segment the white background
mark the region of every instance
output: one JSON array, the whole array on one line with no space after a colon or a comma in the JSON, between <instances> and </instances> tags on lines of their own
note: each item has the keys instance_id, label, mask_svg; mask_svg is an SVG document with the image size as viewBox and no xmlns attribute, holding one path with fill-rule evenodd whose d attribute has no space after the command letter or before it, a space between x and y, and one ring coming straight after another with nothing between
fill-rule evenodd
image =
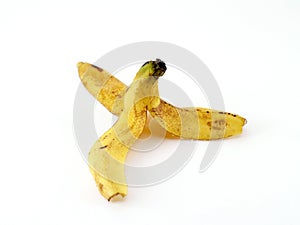
<instances>
[{"instance_id":1,"label":"white background","mask_svg":"<svg viewBox=\"0 0 300 225\"><path fill-rule=\"evenodd\" d=\"M278 1L273 0L187 1L72 1L68 2L52 1L0 1L0 46L1 78L0 87L1 115L0 120L1 142L0 173L1 180L0 193L0 224L15 224L165 224L199 224L212 225L223 224L295 225L300 223L300 182L299 178L300 164L299 124L300 102L299 98L300 20L300 5L298 0ZM72 117L73 103L79 80L75 66L78 61L94 62L101 56L117 47L134 42L148 40L163 41L173 43L190 50L203 60L213 73L222 91L227 110L244 116L249 120L242 136L224 141L220 154L212 166L204 173L197 172L207 144L199 141L199 148L187 166L176 176L164 183L146 188L130 188L128 196L122 201L110 203L100 196L86 165L79 152L73 133ZM191 90L185 89L192 96Z\"/></svg>"}]
</instances>

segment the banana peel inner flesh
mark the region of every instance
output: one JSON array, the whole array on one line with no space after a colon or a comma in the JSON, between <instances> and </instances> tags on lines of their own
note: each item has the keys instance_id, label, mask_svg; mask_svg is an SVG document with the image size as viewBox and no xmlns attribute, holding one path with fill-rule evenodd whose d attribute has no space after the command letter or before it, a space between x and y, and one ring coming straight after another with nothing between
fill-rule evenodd
<instances>
[{"instance_id":1,"label":"banana peel inner flesh","mask_svg":"<svg viewBox=\"0 0 300 225\"><path fill-rule=\"evenodd\" d=\"M225 138L237 135L242 133L242 128L247 123L246 119L238 115L206 108L196 107L188 107L182 108L174 106L159 98L157 81L158 77L162 76L166 70L165 64L160 60L146 62L138 72L131 85L128 87L123 83L108 72L101 68L91 64L81 62L77 64L79 76L83 84L92 96L93 96L113 114L119 116L118 121L106 132L101 136L91 148L88 159L90 169L100 192L107 200L111 200L114 196L121 195L123 198L127 193L127 187L124 172L124 164L127 153L130 148L142 133L147 121L147 112L168 132L178 137L186 139L211 140Z\"/></svg>"}]
</instances>

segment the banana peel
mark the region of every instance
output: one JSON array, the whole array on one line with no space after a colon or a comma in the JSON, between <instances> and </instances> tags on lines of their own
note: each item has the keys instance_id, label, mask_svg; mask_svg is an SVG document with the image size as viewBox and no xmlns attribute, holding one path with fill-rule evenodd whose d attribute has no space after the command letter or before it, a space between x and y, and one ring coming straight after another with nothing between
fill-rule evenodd
<instances>
[{"instance_id":1,"label":"banana peel","mask_svg":"<svg viewBox=\"0 0 300 225\"><path fill-rule=\"evenodd\" d=\"M159 60L146 62L138 72L132 83L129 87L103 69L92 64L79 62L77 65L80 78L83 84L89 92L113 114L119 116L118 121L106 132L100 137L92 147L89 153L88 161L90 170L95 180L100 193L109 201L119 195L123 197L127 195L127 190L126 179L124 173L124 163L129 149L140 136L144 129L147 123L147 111L168 132L178 137L188 139L209 140L225 138L240 134L242 133L242 128L247 123L246 119L238 115L206 108L196 107L189 107L181 108L170 104L159 97L157 78L163 75L166 70L165 64Z\"/></svg>"}]
</instances>

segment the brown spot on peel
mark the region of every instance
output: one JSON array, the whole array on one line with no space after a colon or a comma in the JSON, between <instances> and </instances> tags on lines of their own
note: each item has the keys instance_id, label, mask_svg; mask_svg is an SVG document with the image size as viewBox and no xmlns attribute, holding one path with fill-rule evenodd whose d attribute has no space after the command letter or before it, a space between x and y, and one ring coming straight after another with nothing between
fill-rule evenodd
<instances>
[{"instance_id":1,"label":"brown spot on peel","mask_svg":"<svg viewBox=\"0 0 300 225\"><path fill-rule=\"evenodd\" d=\"M90 65L99 71L100 72L104 71L103 70L103 69L94 65Z\"/></svg>"}]
</instances>

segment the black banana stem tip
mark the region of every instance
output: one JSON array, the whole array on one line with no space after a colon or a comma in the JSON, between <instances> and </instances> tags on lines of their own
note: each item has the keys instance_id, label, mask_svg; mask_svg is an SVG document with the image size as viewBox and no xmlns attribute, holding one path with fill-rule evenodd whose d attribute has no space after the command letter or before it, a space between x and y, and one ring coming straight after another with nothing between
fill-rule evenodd
<instances>
[{"instance_id":1,"label":"black banana stem tip","mask_svg":"<svg viewBox=\"0 0 300 225\"><path fill-rule=\"evenodd\" d=\"M159 77L163 75L167 69L166 65L162 60L158 59L155 60L157 61L148 61L142 65L142 67L150 63L152 63L154 67L154 73L151 75L158 78Z\"/></svg>"},{"instance_id":2,"label":"black banana stem tip","mask_svg":"<svg viewBox=\"0 0 300 225\"><path fill-rule=\"evenodd\" d=\"M157 58L156 61L148 61L143 64L142 67L146 65L151 62L155 62L156 64L156 66L157 64L159 68L165 71L167 70L166 64L160 59Z\"/></svg>"},{"instance_id":3,"label":"black banana stem tip","mask_svg":"<svg viewBox=\"0 0 300 225\"><path fill-rule=\"evenodd\" d=\"M157 58L156 61L157 65L158 63L159 68L160 68L164 71L168 70L167 69L166 64L161 60Z\"/></svg>"}]
</instances>

